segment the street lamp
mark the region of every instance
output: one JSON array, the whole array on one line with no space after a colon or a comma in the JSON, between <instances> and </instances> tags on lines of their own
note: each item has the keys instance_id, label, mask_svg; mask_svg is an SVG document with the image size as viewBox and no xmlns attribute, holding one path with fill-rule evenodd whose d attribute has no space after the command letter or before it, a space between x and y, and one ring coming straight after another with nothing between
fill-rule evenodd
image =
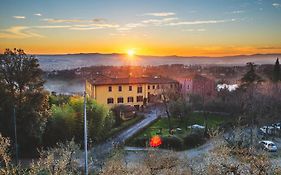
<instances>
[{"instance_id":1,"label":"street lamp","mask_svg":"<svg viewBox=\"0 0 281 175\"><path fill-rule=\"evenodd\" d=\"M85 175L88 175L88 157L87 142L87 120L86 105L86 99L87 101L86 93L86 89L84 92L84 143L85 159ZM86 88L86 83L85 85L85 90Z\"/></svg>"},{"instance_id":2,"label":"street lamp","mask_svg":"<svg viewBox=\"0 0 281 175\"><path fill-rule=\"evenodd\" d=\"M14 104L13 111L13 115L14 129L14 133L15 147L16 165L18 164L18 150L17 135L17 127L16 123L17 125L16 120L16 111L15 106Z\"/></svg>"}]
</instances>

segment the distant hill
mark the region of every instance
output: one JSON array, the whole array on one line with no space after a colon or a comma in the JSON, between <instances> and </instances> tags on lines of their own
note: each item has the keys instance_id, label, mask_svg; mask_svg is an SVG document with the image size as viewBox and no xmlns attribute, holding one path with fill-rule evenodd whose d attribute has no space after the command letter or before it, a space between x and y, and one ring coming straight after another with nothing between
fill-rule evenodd
<instances>
[{"instance_id":1,"label":"distant hill","mask_svg":"<svg viewBox=\"0 0 281 175\"><path fill-rule=\"evenodd\" d=\"M152 65L175 64L184 64L188 65L192 64L217 65L244 65L248 62L253 62L257 64L273 64L277 57L281 58L281 54L263 54L243 55L227 56L219 57L197 56L192 56L188 57L180 56L136 56L133 58L129 58L124 54L113 53L109 54L91 53L76 53L74 54L63 54L41 55L37 55L41 66L43 70L54 70L71 69L81 67L91 66L98 65L110 65L114 66L131 65L138 65L145 66Z\"/></svg>"}]
</instances>

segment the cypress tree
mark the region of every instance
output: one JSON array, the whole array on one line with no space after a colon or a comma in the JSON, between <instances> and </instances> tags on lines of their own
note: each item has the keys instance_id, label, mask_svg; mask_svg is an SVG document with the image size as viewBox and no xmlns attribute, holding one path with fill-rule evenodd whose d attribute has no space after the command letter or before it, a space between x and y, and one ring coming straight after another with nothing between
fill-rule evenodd
<instances>
[{"instance_id":1,"label":"cypress tree","mask_svg":"<svg viewBox=\"0 0 281 175\"><path fill-rule=\"evenodd\" d=\"M281 76L280 67L279 60L277 57L277 60L276 60L273 72L273 81L276 82L280 81L281 80Z\"/></svg>"}]
</instances>

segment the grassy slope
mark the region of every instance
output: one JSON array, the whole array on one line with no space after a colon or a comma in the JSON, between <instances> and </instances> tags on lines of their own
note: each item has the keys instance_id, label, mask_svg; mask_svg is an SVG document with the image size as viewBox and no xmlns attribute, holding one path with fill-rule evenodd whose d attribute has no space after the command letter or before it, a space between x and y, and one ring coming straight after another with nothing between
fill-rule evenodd
<instances>
[{"instance_id":1,"label":"grassy slope","mask_svg":"<svg viewBox=\"0 0 281 175\"><path fill-rule=\"evenodd\" d=\"M187 136L185 135L191 131L186 127L195 124L204 125L204 118L203 113L192 113L190 116L185 118L181 120L182 119L171 118L172 128L181 128L181 131L177 131L175 134L180 137L182 137ZM137 137L146 136L152 136L158 134L164 136L168 136L169 135L168 130L168 119L166 118L162 118L157 121L144 131L137 135ZM207 114L208 120L207 118L207 123L208 127L212 127L213 128L218 126L226 120L228 120L226 116L222 116L217 114ZM162 128L162 133L160 134L160 128Z\"/></svg>"}]
</instances>

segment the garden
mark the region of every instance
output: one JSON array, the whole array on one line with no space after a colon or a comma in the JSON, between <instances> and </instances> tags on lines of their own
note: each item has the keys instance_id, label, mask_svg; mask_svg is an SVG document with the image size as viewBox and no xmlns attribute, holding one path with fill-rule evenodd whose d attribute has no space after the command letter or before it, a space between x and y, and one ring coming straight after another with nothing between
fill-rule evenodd
<instances>
[{"instance_id":1,"label":"garden","mask_svg":"<svg viewBox=\"0 0 281 175\"><path fill-rule=\"evenodd\" d=\"M199 112L192 112L188 117L176 118L170 118L171 132L169 132L169 120L167 117L163 118L160 118L152 124L140 132L133 138L127 141L126 146L145 147L149 147L150 139L154 136L160 136L162 142L160 148L176 150L178 151L193 148L203 144L208 140L208 136L205 132L205 126L207 126L207 131L213 130L217 130L221 125L229 120L228 116L219 114L214 114L208 113L204 115L203 113Z\"/></svg>"}]
</instances>

